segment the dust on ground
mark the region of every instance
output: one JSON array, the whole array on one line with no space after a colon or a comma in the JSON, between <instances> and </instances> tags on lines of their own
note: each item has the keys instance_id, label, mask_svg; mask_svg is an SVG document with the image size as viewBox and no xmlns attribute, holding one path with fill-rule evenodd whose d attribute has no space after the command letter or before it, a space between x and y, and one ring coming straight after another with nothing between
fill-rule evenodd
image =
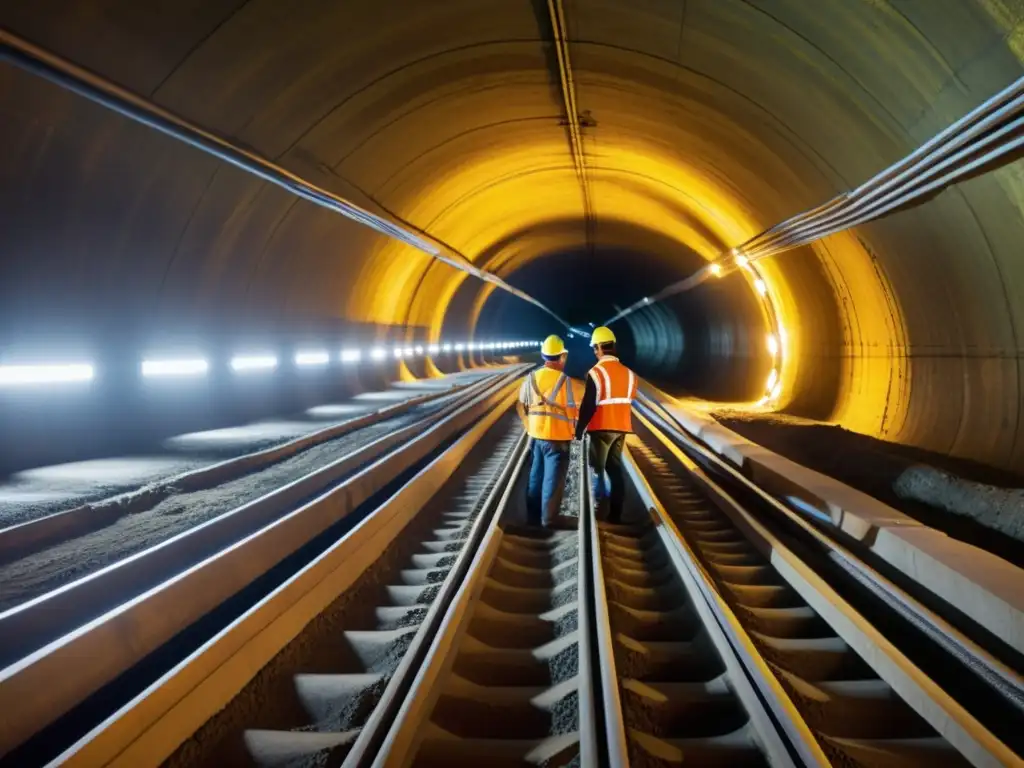
<instances>
[{"instance_id":1,"label":"dust on ground","mask_svg":"<svg viewBox=\"0 0 1024 768\"><path fill-rule=\"evenodd\" d=\"M442 399L416 407L404 414L354 431L332 440L314 446L288 459L255 471L237 479L198 491L172 494L152 506L123 516L105 528L53 546L0 567L0 610L5 610L144 550L259 497L334 461L356 448L412 424L446 405L446 400Z\"/></svg>"}]
</instances>

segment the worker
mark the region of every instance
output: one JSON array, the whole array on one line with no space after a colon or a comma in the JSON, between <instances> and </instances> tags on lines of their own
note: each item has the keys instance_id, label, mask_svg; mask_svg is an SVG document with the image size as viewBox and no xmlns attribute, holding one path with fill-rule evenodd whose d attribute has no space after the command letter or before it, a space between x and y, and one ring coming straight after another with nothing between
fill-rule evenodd
<instances>
[{"instance_id":1,"label":"worker","mask_svg":"<svg viewBox=\"0 0 1024 768\"><path fill-rule=\"evenodd\" d=\"M525 377L521 390L517 410L531 440L531 464L527 492L527 519L529 524L552 528L564 526L559 514L570 454L570 447L574 436L582 385L566 375L564 369L567 353L562 339L552 334L542 343L541 352L544 363L542 367Z\"/></svg>"},{"instance_id":2,"label":"worker","mask_svg":"<svg viewBox=\"0 0 1024 768\"><path fill-rule=\"evenodd\" d=\"M631 370L621 363L616 355L616 337L610 329L602 326L594 329L590 344L598 361L588 373L576 427L576 438L581 439L586 432L590 438L589 461L593 476L593 495L595 506L599 508L607 501L609 523L621 522L625 491L625 478L622 456L626 436L632 432L631 412L637 389L637 377Z\"/></svg>"}]
</instances>

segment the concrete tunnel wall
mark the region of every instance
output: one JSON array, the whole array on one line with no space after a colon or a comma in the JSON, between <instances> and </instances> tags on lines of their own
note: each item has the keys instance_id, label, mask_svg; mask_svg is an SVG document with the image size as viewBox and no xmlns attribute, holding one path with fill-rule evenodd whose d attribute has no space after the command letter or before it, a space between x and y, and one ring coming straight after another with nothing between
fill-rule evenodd
<instances>
[{"instance_id":1,"label":"concrete tunnel wall","mask_svg":"<svg viewBox=\"0 0 1024 768\"><path fill-rule=\"evenodd\" d=\"M373 209L385 209L433 233L504 276L584 240L581 196L568 149L545 2L524 0L281 2L277 0L189 0L136 3L119 0L2 0L0 24ZM631 246L642 260L666 258L621 240L621 222L679 243L679 253L706 257L868 178L1022 74L1024 4L1017 0L565 0L578 104L591 118L584 131L599 250ZM0 229L2 346L9 354L37 339L167 335L295 329L325 321L438 331L488 316L489 291L466 283L475 300L455 300L465 276L8 66L0 66ZM788 337L782 404L872 434L1007 467L1024 467L1024 433L1021 428L1024 261L1020 256L1024 180L1018 164L947 191L929 204L772 260L762 266ZM548 235L547 223L576 221L576 234Z\"/></svg>"}]
</instances>

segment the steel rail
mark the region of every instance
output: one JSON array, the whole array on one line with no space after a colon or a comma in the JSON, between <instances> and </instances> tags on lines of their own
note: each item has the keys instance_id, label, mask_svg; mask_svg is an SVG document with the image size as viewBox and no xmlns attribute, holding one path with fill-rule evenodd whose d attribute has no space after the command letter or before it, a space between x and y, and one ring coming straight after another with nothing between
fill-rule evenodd
<instances>
[{"instance_id":1,"label":"steel rail","mask_svg":"<svg viewBox=\"0 0 1024 768\"><path fill-rule=\"evenodd\" d=\"M425 421L383 437L274 492L0 615L0 630L8 666L0 671L0 707L9 714L0 722L0 756L7 753L210 610L357 507L393 477L428 455L433 445L452 436L500 401L513 385L514 374L502 376L469 393L454 406L428 416ZM372 463L325 491L324 482L335 482L368 462ZM312 492L321 494L295 509ZM90 658L90 665L74 664L80 658Z\"/></svg>"},{"instance_id":2,"label":"steel rail","mask_svg":"<svg viewBox=\"0 0 1024 768\"><path fill-rule=\"evenodd\" d=\"M425 732L431 726L431 717L446 683L455 674L454 666L485 591L493 583L496 570L506 566L499 557L509 537L499 524L512 492L517 486L514 476L506 482L500 506L488 522L486 531L455 598L448 607L443 621L436 634L426 658L373 763L373 768L396 768L412 764L424 746ZM578 748L579 765L600 766L600 743L595 725L596 703L593 682L597 673L592 667L594 658L584 637L587 633L586 623L588 571L580 558L576 574L577 606L577 657L576 690L579 723L577 733L564 733L541 740L539 744L532 738L524 738L519 743L531 752L530 762L540 762L540 751L562 754ZM454 763L447 761L443 764L478 765L471 757L460 755L459 739L450 740L451 759L460 758ZM484 742L507 748L517 742L507 738ZM506 682L504 686L495 686L517 693L517 684ZM563 690L572 679L554 685L548 690ZM514 475L520 475L525 461L525 453ZM534 689L526 682L520 684L527 693ZM547 644L564 644L564 637ZM529 699L515 697L521 702Z\"/></svg>"},{"instance_id":3,"label":"steel rail","mask_svg":"<svg viewBox=\"0 0 1024 768\"><path fill-rule=\"evenodd\" d=\"M712 664L708 668L709 679L700 684L690 673L682 675L694 689L682 695L707 699L700 706L721 706L710 692L716 679L735 697L735 706L746 713L747 725L732 724L738 733L750 727L766 763L779 768L802 766L825 768L829 763L803 720L730 609L701 570L670 515L626 449L623 454L627 478L639 498L644 517L621 524L598 523L592 503L587 515L592 527L592 569L599 576L595 614L600 631L599 654L603 679L605 712L618 713L619 726L608 728L606 734L611 768L626 768L630 765L629 742L643 754L646 743L659 743L664 750L680 738L679 754L673 760L702 765L702 757L686 755L691 743L699 754L701 741L714 742L707 735L662 733L660 728L649 734L643 724L660 722L653 709L648 713L643 706L627 736L623 724L626 694L635 709L640 689L650 688L665 706L672 706L671 692L659 690L658 685L671 686L674 676L662 681L645 676L635 681L617 668L616 645L625 654L657 655L659 646L695 647L700 644L684 635L670 637L656 630L653 640L626 627L620 628L617 642L612 640L613 623L607 604L606 591L615 590L620 618L624 609L644 607L651 616L641 626L671 625L673 613L684 611L673 601L662 604L640 595L667 592L674 587L663 578L666 569L674 574L687 598L684 605L695 623L686 633L702 630L722 667ZM642 565L659 549L667 555L667 566ZM676 714L671 720L685 729L690 718ZM716 760L704 756L709 764L725 764L726 757L720 754ZM638 547L635 555L624 561L630 546ZM642 603L630 604L630 589ZM605 572L603 562L608 557L611 569Z\"/></svg>"},{"instance_id":4,"label":"steel rail","mask_svg":"<svg viewBox=\"0 0 1024 768\"><path fill-rule=\"evenodd\" d=\"M605 586L605 575L601 555L601 544L593 503L589 463L585 456L586 451L581 451L580 462L580 503L579 512L581 536L586 542L590 563L593 588L591 597L593 630L595 641L592 653L596 654L596 668L599 673L599 688L602 718L603 754L607 768L630 768L627 731L624 719L614 652L614 641Z\"/></svg>"},{"instance_id":5,"label":"steel rail","mask_svg":"<svg viewBox=\"0 0 1024 768\"><path fill-rule=\"evenodd\" d=\"M657 422L678 447L699 464L718 473L752 493L781 519L791 522L827 550L832 560L881 598L897 613L907 618L954 658L967 659L966 666L1009 704L1019 710L1024 718L1024 677L973 641L965 634L868 564L843 542L834 528L817 526L788 507L748 478L736 468L692 438L670 412L645 395L641 395L640 410Z\"/></svg>"},{"instance_id":6,"label":"steel rail","mask_svg":"<svg viewBox=\"0 0 1024 768\"><path fill-rule=\"evenodd\" d=\"M171 493L183 493L211 487L286 459L312 447L344 436L350 433L399 416L417 407L439 399L455 396L473 384L457 384L450 388L416 396L301 436L275 446L228 459L172 476L155 484ZM112 498L91 502L9 527L0 529L0 565L12 562L54 544L84 535L111 524L123 515L136 512L138 508L126 503L118 503L126 494L120 494Z\"/></svg>"},{"instance_id":7,"label":"steel rail","mask_svg":"<svg viewBox=\"0 0 1024 768\"><path fill-rule=\"evenodd\" d=\"M1006 707L1024 712L1021 677L867 564L828 533L824 532L768 494L723 459L694 441L674 419L660 414L645 396L641 396L637 409L662 431L665 445L696 466L704 467L753 495L780 520L790 523L803 533L849 576L868 589L887 609L909 621L955 663L987 685ZM1013 750L945 690L932 680L888 638L872 630L876 636L870 647L889 649L876 656L875 661L887 660L875 670L930 723L976 765L1014 765ZM771 545L775 552L788 552L784 557L793 576L799 571L811 572L811 568L779 542ZM753 519L733 498L708 478L703 483L714 490L735 514ZM824 588L834 596L828 599L834 605L844 602L821 577L815 576L819 590ZM852 646L868 637L861 632L846 636L839 626L833 626ZM750 524L762 531L761 536L775 539L760 522ZM861 616L847 605L846 614Z\"/></svg>"},{"instance_id":8,"label":"steel rail","mask_svg":"<svg viewBox=\"0 0 1024 768\"><path fill-rule=\"evenodd\" d=\"M479 567L478 552L485 550L488 538L508 505L515 478L523 469L527 456L527 439L525 433L520 436L493 486L488 493L480 513L473 522L466 542L458 554L458 559L445 578L440 589L409 648L389 681L388 686L346 758L344 764L346 768L363 768L372 764L380 764L382 753L391 749L393 742L389 739L385 742L389 731L403 709L431 650L431 645L441 626L464 584L471 579L471 569Z\"/></svg>"},{"instance_id":9,"label":"steel rail","mask_svg":"<svg viewBox=\"0 0 1024 768\"><path fill-rule=\"evenodd\" d=\"M424 509L445 487L483 437L491 432L514 398L511 394L502 405L491 411L335 543L160 678L60 754L50 765L68 768L132 768L165 760L190 736L241 692L264 666L304 633L314 618L347 592L421 517Z\"/></svg>"}]
</instances>

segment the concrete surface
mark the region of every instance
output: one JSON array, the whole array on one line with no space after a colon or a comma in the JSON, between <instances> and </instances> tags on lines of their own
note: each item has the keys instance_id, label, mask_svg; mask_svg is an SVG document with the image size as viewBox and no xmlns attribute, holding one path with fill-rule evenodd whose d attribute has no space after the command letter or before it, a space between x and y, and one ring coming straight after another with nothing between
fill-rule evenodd
<instances>
[{"instance_id":1,"label":"concrete surface","mask_svg":"<svg viewBox=\"0 0 1024 768\"><path fill-rule=\"evenodd\" d=\"M529 262L585 244L583 200L569 149L545 3L502 0L299 2L217 0L146 4L107 0L4 2L1 25L375 210L387 209L504 275ZM685 271L765 228L863 182L1022 75L1024 6L1016 0L875 1L571 0L565 10L594 214L597 258L609 248L628 249L638 270L660 261ZM39 336L87 346L112 328L146 338L201 327L238 331L323 321L378 323L404 329L469 328L486 315L488 290L426 257L5 65L0 70L0 167L4 167L0 324L12 344L37 352ZM789 339L782 397L796 409L872 434L1009 468L1024 462L1024 361L1024 261L1019 258L1024 222L1020 166L1011 166L948 191L925 205L759 265ZM716 356L756 356L765 371L762 319L714 330L693 325L685 344L713 346ZM732 277L709 290L722 318L749 299L750 284ZM460 284L469 287L464 302L452 299Z\"/></svg>"},{"instance_id":2,"label":"concrete surface","mask_svg":"<svg viewBox=\"0 0 1024 768\"><path fill-rule=\"evenodd\" d=\"M158 455L113 457L25 470L0 483L0 529L15 525L86 503L95 502L126 493L137 492L182 473L279 444L397 403L449 386L454 382L472 381L487 372L455 374L442 380L427 380L414 385L398 382L385 391L363 393L343 402L322 404L287 419L276 419L172 437L164 443Z\"/></svg>"},{"instance_id":3,"label":"concrete surface","mask_svg":"<svg viewBox=\"0 0 1024 768\"><path fill-rule=\"evenodd\" d=\"M798 499L801 512L816 511L815 520L826 520L902 572L983 626L1019 652L1024 652L1024 570L986 551L945 535L864 493L742 438L706 415L690 412L678 405L670 405L667 410L678 415L688 428L697 427L695 435L744 471L767 492L783 500Z\"/></svg>"}]
</instances>

